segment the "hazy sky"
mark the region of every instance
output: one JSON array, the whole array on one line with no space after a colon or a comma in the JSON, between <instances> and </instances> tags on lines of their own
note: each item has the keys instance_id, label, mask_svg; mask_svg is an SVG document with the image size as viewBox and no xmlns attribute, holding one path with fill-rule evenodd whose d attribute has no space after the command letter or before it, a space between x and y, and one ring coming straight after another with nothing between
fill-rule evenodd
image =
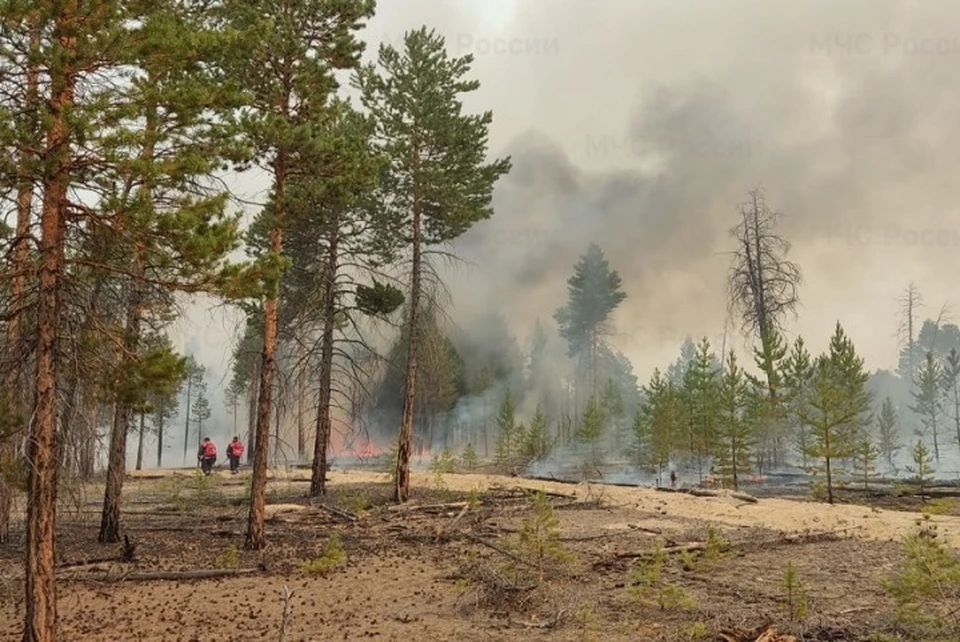
<instances>
[{"instance_id":1,"label":"hazy sky","mask_svg":"<svg viewBox=\"0 0 960 642\"><path fill-rule=\"evenodd\" d=\"M955 274L960 262L960 172L960 4L953 1L611 0L392 0L382 3L366 34L370 41L399 42L404 30L427 24L446 36L451 54L475 54L474 74L483 87L465 102L470 110L493 109L492 153L513 155L516 170L497 189L497 214L471 231L458 245L472 266L451 276L457 319L489 307L503 312L523 340L538 316L547 322L565 297L565 279L589 242L598 242L621 275L628 298L616 315L616 344L632 359L641 378L673 358L684 334L707 335L718 340L723 328L729 227L748 188L762 183L773 206L784 213L784 230L805 273L799 322L789 324L819 352L839 318L873 369L895 365L896 296L912 279L920 288L934 317L941 304L955 300ZM229 358L231 321L199 307L179 328L219 377ZM235 185L250 198L266 185L246 177Z\"/></svg>"}]
</instances>

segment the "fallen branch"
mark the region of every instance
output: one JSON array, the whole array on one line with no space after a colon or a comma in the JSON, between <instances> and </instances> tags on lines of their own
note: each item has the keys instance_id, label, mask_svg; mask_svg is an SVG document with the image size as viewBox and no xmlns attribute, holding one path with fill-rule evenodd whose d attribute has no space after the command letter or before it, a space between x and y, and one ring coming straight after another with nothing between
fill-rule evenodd
<instances>
[{"instance_id":1,"label":"fallen branch","mask_svg":"<svg viewBox=\"0 0 960 642\"><path fill-rule=\"evenodd\" d=\"M291 600L294 593L285 584L283 588L284 594L284 607L278 641L281 642L285 642L287 630L291 623L292 619L292 602Z\"/></svg>"},{"instance_id":2,"label":"fallen branch","mask_svg":"<svg viewBox=\"0 0 960 642\"><path fill-rule=\"evenodd\" d=\"M461 510L449 523L439 528L435 533L435 538L438 539L451 529L466 515L469 510L469 505L465 505Z\"/></svg>"},{"instance_id":3,"label":"fallen branch","mask_svg":"<svg viewBox=\"0 0 960 642\"><path fill-rule=\"evenodd\" d=\"M670 554L677 554L687 552L703 551L707 549L707 544L700 542L694 542L664 547L660 549L663 553ZM651 550L635 552L616 553L616 557L622 559L646 557L654 555L657 551ZM720 545L718 550L728 550L733 545Z\"/></svg>"},{"instance_id":4,"label":"fallen branch","mask_svg":"<svg viewBox=\"0 0 960 642\"><path fill-rule=\"evenodd\" d=\"M152 580L175 581L220 578L254 574L262 571L260 568L248 568L246 569L210 569L187 571L156 571L134 572L114 574L79 573L73 574L66 574L57 577L58 580L67 581L121 582L126 581L148 581Z\"/></svg>"},{"instance_id":5,"label":"fallen branch","mask_svg":"<svg viewBox=\"0 0 960 642\"><path fill-rule=\"evenodd\" d=\"M571 499L575 500L579 498L577 495L537 489L525 488L517 486L512 490L521 492L525 495L529 493L540 493L548 497L566 499Z\"/></svg>"},{"instance_id":6,"label":"fallen branch","mask_svg":"<svg viewBox=\"0 0 960 642\"><path fill-rule=\"evenodd\" d=\"M359 516L354 513L337 508L318 502L319 503L313 504L322 510L335 516L351 522L359 520Z\"/></svg>"},{"instance_id":7,"label":"fallen branch","mask_svg":"<svg viewBox=\"0 0 960 642\"><path fill-rule=\"evenodd\" d=\"M509 620L512 625L535 629L551 629L556 627L560 622L565 614L565 610L560 610L555 616L549 619L538 622L525 622L521 620Z\"/></svg>"},{"instance_id":8,"label":"fallen branch","mask_svg":"<svg viewBox=\"0 0 960 642\"><path fill-rule=\"evenodd\" d=\"M466 538L474 542L489 548L522 565L537 571L540 572L541 570L537 565L527 561L511 552L505 549L469 533Z\"/></svg>"}]
</instances>

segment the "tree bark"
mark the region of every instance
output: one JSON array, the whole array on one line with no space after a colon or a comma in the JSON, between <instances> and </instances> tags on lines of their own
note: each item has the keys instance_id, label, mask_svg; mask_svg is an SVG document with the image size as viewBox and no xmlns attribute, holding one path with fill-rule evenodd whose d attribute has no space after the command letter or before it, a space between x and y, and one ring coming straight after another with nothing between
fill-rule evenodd
<instances>
[{"instance_id":1,"label":"tree bark","mask_svg":"<svg viewBox=\"0 0 960 642\"><path fill-rule=\"evenodd\" d=\"M267 467L269 452L270 420L273 403L272 395L276 370L275 356L277 340L279 273L275 283L271 284L265 303L264 333L255 437L256 446L251 485L251 498L245 546L248 550L260 550L266 545L265 528L265 518ZM276 211L274 226L271 233L271 252L277 259L281 256L283 244L283 231L282 226L287 174L284 155L279 154L274 166Z\"/></svg>"},{"instance_id":2,"label":"tree bark","mask_svg":"<svg viewBox=\"0 0 960 642\"><path fill-rule=\"evenodd\" d=\"M327 471L327 457L332 428L330 408L331 402L332 372L334 345L334 331L336 320L336 277L338 268L339 234L335 229L331 234L328 250L327 262L324 270L323 327L321 342L320 370L316 430L310 492L311 496L325 496L325 482Z\"/></svg>"},{"instance_id":3,"label":"tree bark","mask_svg":"<svg viewBox=\"0 0 960 642\"><path fill-rule=\"evenodd\" d=\"M52 37L52 53L59 63L50 67L50 92L46 105L47 125L43 179L43 201L40 224L41 229L34 407L28 443L28 501L26 531L25 609L24 642L53 642L56 637L57 612L55 574L55 532L57 492L56 433L58 393L59 339L61 308L61 287L64 269L66 213L71 161L69 111L72 105L77 77L72 52L76 45L76 36L72 35L77 20L75 3L63 3L57 16Z\"/></svg>"},{"instance_id":4,"label":"tree bark","mask_svg":"<svg viewBox=\"0 0 960 642\"><path fill-rule=\"evenodd\" d=\"M398 444L397 463L395 486L395 501L402 503L409 499L410 472L410 461L412 446L417 374L417 355L419 350L422 253L421 206L419 199L415 198L413 203L412 240L413 255L410 294L409 339L404 396L404 404Z\"/></svg>"},{"instance_id":5,"label":"tree bark","mask_svg":"<svg viewBox=\"0 0 960 642\"><path fill-rule=\"evenodd\" d=\"M133 412L129 399L121 398L115 404L110 436L107 475L98 543L115 543L120 541L120 501L125 473L128 432ZM127 305L127 315L124 345L124 360L132 360L139 347L143 288L144 262L143 251L139 244L134 249L130 287Z\"/></svg>"}]
</instances>

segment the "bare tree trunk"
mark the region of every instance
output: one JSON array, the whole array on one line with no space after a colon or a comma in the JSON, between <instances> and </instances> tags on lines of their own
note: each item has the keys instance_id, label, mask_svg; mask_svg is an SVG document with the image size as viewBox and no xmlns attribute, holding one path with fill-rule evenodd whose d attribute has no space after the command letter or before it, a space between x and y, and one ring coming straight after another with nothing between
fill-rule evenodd
<instances>
[{"instance_id":1,"label":"bare tree trunk","mask_svg":"<svg viewBox=\"0 0 960 642\"><path fill-rule=\"evenodd\" d=\"M158 433L157 458L157 467L158 469L162 468L162 464L164 428L164 420L163 413L159 412L156 416L156 425Z\"/></svg>"},{"instance_id":2,"label":"bare tree trunk","mask_svg":"<svg viewBox=\"0 0 960 642\"><path fill-rule=\"evenodd\" d=\"M57 492L56 431L58 392L59 335L61 311L61 285L64 268L64 241L70 165L70 135L68 113L73 103L76 78L68 52L76 45L76 37L70 34L76 21L76 4L62 4L57 16L52 39L56 53L62 55L65 63L51 67L49 97L46 102L47 126L43 180L43 203L40 222L41 232L34 406L28 444L29 495L26 530L25 611L23 642L53 642L56 637L57 612L55 574L55 533Z\"/></svg>"},{"instance_id":3,"label":"bare tree trunk","mask_svg":"<svg viewBox=\"0 0 960 642\"><path fill-rule=\"evenodd\" d=\"M325 495L325 482L327 470L327 455L332 426L330 408L331 404L332 372L334 345L334 332L336 321L336 278L339 259L338 233L335 229L331 234L324 277L323 316L323 331L321 341L321 347L317 419L310 493L312 497Z\"/></svg>"},{"instance_id":4,"label":"bare tree trunk","mask_svg":"<svg viewBox=\"0 0 960 642\"><path fill-rule=\"evenodd\" d=\"M6 397L7 410L19 423L24 419L21 414L25 405L23 379L22 313L25 301L29 255L29 238L32 213L34 182L29 167L29 157L26 151L21 150L18 162L17 211L16 236L11 247L12 257L9 308L11 315L7 324L6 343L6 372L3 378L3 393ZM25 112L28 132L34 132L36 127L35 111L38 101L38 73L35 65L29 65L26 73ZM4 476L0 474L0 544L8 542L13 489L9 487ZM21 429L0 437L0 470L12 467L17 459L17 445L21 440ZM39 47L39 32L35 28L31 34L31 51Z\"/></svg>"},{"instance_id":5,"label":"bare tree trunk","mask_svg":"<svg viewBox=\"0 0 960 642\"><path fill-rule=\"evenodd\" d=\"M306 394L306 357L303 337L301 336L298 341L297 404L297 446L298 460L302 461L306 454L305 410L304 406L304 402Z\"/></svg>"},{"instance_id":6,"label":"bare tree trunk","mask_svg":"<svg viewBox=\"0 0 960 642\"><path fill-rule=\"evenodd\" d=\"M255 439L256 445L251 485L251 500L245 546L249 550L260 550L266 545L265 528L266 482L269 451L269 437L270 419L273 402L272 396L276 369L276 353L278 318L278 291L280 278L278 273L275 283L269 286L265 305L264 336ZM271 252L277 257L281 256L283 240L282 226L286 183L285 159L279 154L274 166L275 182L276 222L271 234Z\"/></svg>"},{"instance_id":7,"label":"bare tree trunk","mask_svg":"<svg viewBox=\"0 0 960 642\"><path fill-rule=\"evenodd\" d=\"M145 430L145 413L140 413L138 443L137 455L136 460L135 470L142 471L144 438Z\"/></svg>"},{"instance_id":8,"label":"bare tree trunk","mask_svg":"<svg viewBox=\"0 0 960 642\"><path fill-rule=\"evenodd\" d=\"M183 450L184 463L186 463L189 446L189 437L190 419L191 405L192 387L194 376L193 372L188 372L187 377L187 391L186 406L184 430L184 452Z\"/></svg>"},{"instance_id":9,"label":"bare tree trunk","mask_svg":"<svg viewBox=\"0 0 960 642\"><path fill-rule=\"evenodd\" d=\"M115 404L110 436L107 474L100 529L98 536L98 543L115 543L120 541L120 502L125 474L128 431L133 414L133 410L128 399L121 399ZM129 297L127 304L127 316L124 346L125 359L133 359L139 348L144 267L143 249L138 244L134 249Z\"/></svg>"},{"instance_id":10,"label":"bare tree trunk","mask_svg":"<svg viewBox=\"0 0 960 642\"><path fill-rule=\"evenodd\" d=\"M413 233L412 244L413 248L410 296L409 339L405 384L403 414L399 437L396 475L395 498L397 502L406 502L409 498L410 470L410 461L412 445L417 375L417 355L419 350L422 254L421 205L419 199L415 198L413 206Z\"/></svg>"}]
</instances>

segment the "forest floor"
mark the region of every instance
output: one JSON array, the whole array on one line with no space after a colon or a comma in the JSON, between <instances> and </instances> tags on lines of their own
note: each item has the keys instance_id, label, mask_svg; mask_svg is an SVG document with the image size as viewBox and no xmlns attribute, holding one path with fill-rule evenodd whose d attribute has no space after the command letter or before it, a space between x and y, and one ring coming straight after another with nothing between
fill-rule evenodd
<instances>
[{"instance_id":1,"label":"forest floor","mask_svg":"<svg viewBox=\"0 0 960 642\"><path fill-rule=\"evenodd\" d=\"M904 558L900 538L932 524L948 547L960 549L960 516L855 504L829 505L796 499L766 498L751 502L728 495L700 497L645 488L559 483L486 475L414 473L414 500L403 507L392 506L389 477L375 472L330 472L327 498L321 504L305 498L309 471L273 472L268 487L267 549L260 552L243 551L249 472L199 479L188 472L146 471L132 475L125 486L124 529L136 549L133 561L120 561L121 546L96 544L101 489L93 485L63 494L58 518L60 639L66 641L184 641L457 640L461 642L526 639L757 642L938 639L930 633L912 633L899 622L894 600L884 587ZM22 538L0 549L0 640L16 640L22 617ZM785 581L788 565L796 569L795 600L788 599ZM223 576L193 579L178 574L206 570ZM550 508L532 501L529 489L544 492ZM330 545L331 537L343 544L343 560Z\"/></svg>"}]
</instances>

